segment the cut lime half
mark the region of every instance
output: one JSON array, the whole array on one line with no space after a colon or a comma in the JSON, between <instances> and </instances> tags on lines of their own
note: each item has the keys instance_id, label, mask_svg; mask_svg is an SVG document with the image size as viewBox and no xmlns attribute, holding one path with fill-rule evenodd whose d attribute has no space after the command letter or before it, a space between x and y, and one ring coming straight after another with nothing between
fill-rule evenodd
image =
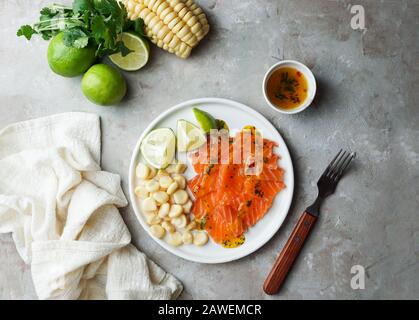
<instances>
[{"instance_id":1,"label":"cut lime half","mask_svg":"<svg viewBox=\"0 0 419 320\"><path fill-rule=\"evenodd\" d=\"M173 160L175 155L176 145L176 138L174 132L169 128L159 128L150 132L143 140L141 144L141 152L146 161L152 166L158 169L166 168Z\"/></svg>"},{"instance_id":2,"label":"cut lime half","mask_svg":"<svg viewBox=\"0 0 419 320\"><path fill-rule=\"evenodd\" d=\"M182 119L177 122L177 147L179 152L185 152L193 150L198 148L206 143L206 136L201 129L190 122Z\"/></svg>"},{"instance_id":3,"label":"cut lime half","mask_svg":"<svg viewBox=\"0 0 419 320\"><path fill-rule=\"evenodd\" d=\"M122 32L122 40L125 46L133 51L124 57L120 52L110 55L109 58L114 64L123 70L128 71L135 71L140 69L145 66L149 58L149 51L150 51L148 42L137 35L133 33L129 32Z\"/></svg>"}]
</instances>

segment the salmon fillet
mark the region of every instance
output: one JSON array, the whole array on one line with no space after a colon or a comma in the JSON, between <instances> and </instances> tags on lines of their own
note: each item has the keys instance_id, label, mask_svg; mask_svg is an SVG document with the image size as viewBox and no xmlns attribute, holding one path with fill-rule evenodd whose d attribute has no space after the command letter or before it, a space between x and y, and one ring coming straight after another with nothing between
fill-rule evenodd
<instances>
[{"instance_id":1,"label":"salmon fillet","mask_svg":"<svg viewBox=\"0 0 419 320\"><path fill-rule=\"evenodd\" d=\"M225 243L240 236L264 217L271 206L275 197L285 186L283 179L284 170L278 166L279 156L274 153L273 148L277 146L275 142L260 138L259 142L254 133L250 136L251 148L244 154L244 136L242 132L237 134L234 138L230 138L228 152L228 161L221 162L220 147L215 159L210 159L210 145L209 141L192 155L192 163L197 176L188 181L188 187L195 197L195 201L192 209L195 219L202 228L206 230L214 241L221 244ZM263 165L257 174L247 174L253 162L247 161L256 155L255 145L261 141L264 143L262 149L263 155ZM238 164L234 157L238 149L242 160Z\"/></svg>"}]
</instances>

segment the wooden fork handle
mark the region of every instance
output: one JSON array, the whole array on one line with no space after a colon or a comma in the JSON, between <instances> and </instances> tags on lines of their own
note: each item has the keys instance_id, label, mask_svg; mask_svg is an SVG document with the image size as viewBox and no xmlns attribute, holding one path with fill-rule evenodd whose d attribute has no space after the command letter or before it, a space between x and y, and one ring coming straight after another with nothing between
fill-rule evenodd
<instances>
[{"instance_id":1,"label":"wooden fork handle","mask_svg":"<svg viewBox=\"0 0 419 320\"><path fill-rule=\"evenodd\" d=\"M302 248L306 239L313 227L318 217L312 215L308 212L304 212L298 221L298 222L284 247L277 259L273 267L265 281L263 288L266 294L272 295L278 292L284 281L288 273Z\"/></svg>"}]
</instances>

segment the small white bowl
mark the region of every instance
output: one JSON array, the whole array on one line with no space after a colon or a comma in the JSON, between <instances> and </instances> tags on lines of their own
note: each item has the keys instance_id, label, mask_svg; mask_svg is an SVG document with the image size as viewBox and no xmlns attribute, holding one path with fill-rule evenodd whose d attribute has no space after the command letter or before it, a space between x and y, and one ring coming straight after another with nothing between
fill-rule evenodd
<instances>
[{"instance_id":1,"label":"small white bowl","mask_svg":"<svg viewBox=\"0 0 419 320\"><path fill-rule=\"evenodd\" d=\"M308 67L301 63L297 61L291 60L283 60L273 65L267 72L264 77L263 84L263 91L264 97L269 106L275 110L281 113L286 114L295 114L300 112L306 109L311 104L314 99L316 92L317 87L315 78L312 72ZM268 80L274 71L280 68L284 68L285 67L290 67L295 69L301 72L307 78L308 92L307 97L301 106L297 108L286 110L288 109L283 109L276 106L269 100L267 93L267 84Z\"/></svg>"}]
</instances>

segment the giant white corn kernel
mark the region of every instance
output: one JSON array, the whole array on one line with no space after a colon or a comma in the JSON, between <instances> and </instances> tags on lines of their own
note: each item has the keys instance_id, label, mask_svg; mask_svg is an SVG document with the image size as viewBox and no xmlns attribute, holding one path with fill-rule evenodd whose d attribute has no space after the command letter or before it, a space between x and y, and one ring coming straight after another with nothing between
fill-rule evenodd
<instances>
[{"instance_id":1,"label":"giant white corn kernel","mask_svg":"<svg viewBox=\"0 0 419 320\"><path fill-rule=\"evenodd\" d=\"M178 232L173 232L168 235L167 240L168 243L173 246L179 246L183 243L182 240L182 235Z\"/></svg>"},{"instance_id":2,"label":"giant white corn kernel","mask_svg":"<svg viewBox=\"0 0 419 320\"><path fill-rule=\"evenodd\" d=\"M181 214L180 216L174 218L173 217L171 221L174 226L178 228L182 228L186 227L187 224L187 220L185 215Z\"/></svg>"},{"instance_id":3,"label":"giant white corn kernel","mask_svg":"<svg viewBox=\"0 0 419 320\"><path fill-rule=\"evenodd\" d=\"M144 187L145 189L145 186L148 181L149 180L145 180L141 179L137 181L137 186Z\"/></svg>"},{"instance_id":4,"label":"giant white corn kernel","mask_svg":"<svg viewBox=\"0 0 419 320\"><path fill-rule=\"evenodd\" d=\"M173 204L170 209L169 213L169 217L172 218L174 218L180 216L182 214L183 210L182 206L181 206L177 204Z\"/></svg>"},{"instance_id":5,"label":"giant white corn kernel","mask_svg":"<svg viewBox=\"0 0 419 320\"><path fill-rule=\"evenodd\" d=\"M169 201L169 196L166 192L162 191L157 191L152 194L152 196L159 204L163 204Z\"/></svg>"},{"instance_id":6,"label":"giant white corn kernel","mask_svg":"<svg viewBox=\"0 0 419 320\"><path fill-rule=\"evenodd\" d=\"M158 212L159 217L163 218L167 216L169 213L170 208L170 204L169 203L165 203L161 205Z\"/></svg>"},{"instance_id":7,"label":"giant white corn kernel","mask_svg":"<svg viewBox=\"0 0 419 320\"><path fill-rule=\"evenodd\" d=\"M150 214L146 215L146 222L150 225L152 225L161 223L161 218L157 216L157 214L153 213L155 214Z\"/></svg>"},{"instance_id":8,"label":"giant white corn kernel","mask_svg":"<svg viewBox=\"0 0 419 320\"><path fill-rule=\"evenodd\" d=\"M135 6L135 2L133 1L127 1L125 4L125 6L128 12L131 12Z\"/></svg>"},{"instance_id":9,"label":"giant white corn kernel","mask_svg":"<svg viewBox=\"0 0 419 320\"><path fill-rule=\"evenodd\" d=\"M186 181L185 177L179 174L173 174L173 177L172 175L173 180L177 182L178 183L178 187L181 189L185 189L186 185Z\"/></svg>"},{"instance_id":10,"label":"giant white corn kernel","mask_svg":"<svg viewBox=\"0 0 419 320\"><path fill-rule=\"evenodd\" d=\"M196 246L201 246L205 245L208 241L208 236L206 232L202 232L201 231L194 233L193 242Z\"/></svg>"},{"instance_id":11,"label":"giant white corn kernel","mask_svg":"<svg viewBox=\"0 0 419 320\"><path fill-rule=\"evenodd\" d=\"M195 221L190 222L186 227L187 232L188 231L192 231L192 230L196 229L197 225Z\"/></svg>"},{"instance_id":12,"label":"giant white corn kernel","mask_svg":"<svg viewBox=\"0 0 419 320\"><path fill-rule=\"evenodd\" d=\"M157 172L156 177L158 179L160 179L160 177L169 175L167 171L163 169L159 169Z\"/></svg>"},{"instance_id":13,"label":"giant white corn kernel","mask_svg":"<svg viewBox=\"0 0 419 320\"><path fill-rule=\"evenodd\" d=\"M182 240L184 244L191 244L193 241L193 236L191 232L187 231L185 232L184 232L182 236Z\"/></svg>"},{"instance_id":14,"label":"giant white corn kernel","mask_svg":"<svg viewBox=\"0 0 419 320\"><path fill-rule=\"evenodd\" d=\"M134 9L134 12L137 16L141 10L141 5L137 4Z\"/></svg>"},{"instance_id":15,"label":"giant white corn kernel","mask_svg":"<svg viewBox=\"0 0 419 320\"><path fill-rule=\"evenodd\" d=\"M153 192L158 191L160 186L158 182L154 180L149 180L148 182L147 180L145 187L149 192Z\"/></svg>"},{"instance_id":16,"label":"giant white corn kernel","mask_svg":"<svg viewBox=\"0 0 419 320\"><path fill-rule=\"evenodd\" d=\"M162 1L157 7L155 11L157 15L159 15L160 17L161 12L166 9L169 5L166 1Z\"/></svg>"},{"instance_id":17,"label":"giant white corn kernel","mask_svg":"<svg viewBox=\"0 0 419 320\"><path fill-rule=\"evenodd\" d=\"M141 206L142 210L145 211L153 211L157 210L157 205L155 200L152 197L148 197L142 201Z\"/></svg>"},{"instance_id":18,"label":"giant white corn kernel","mask_svg":"<svg viewBox=\"0 0 419 320\"><path fill-rule=\"evenodd\" d=\"M176 204L180 204L181 205L185 204L188 200L189 197L188 196L187 192L184 190L177 190L173 195L174 200Z\"/></svg>"},{"instance_id":19,"label":"giant white corn kernel","mask_svg":"<svg viewBox=\"0 0 419 320\"><path fill-rule=\"evenodd\" d=\"M168 221L163 221L161 225L167 232L171 233L175 232L175 227Z\"/></svg>"},{"instance_id":20,"label":"giant white corn kernel","mask_svg":"<svg viewBox=\"0 0 419 320\"><path fill-rule=\"evenodd\" d=\"M148 177L150 170L148 166L142 163L139 163L136 168L136 176L141 179L146 179Z\"/></svg>"},{"instance_id":21,"label":"giant white corn kernel","mask_svg":"<svg viewBox=\"0 0 419 320\"><path fill-rule=\"evenodd\" d=\"M178 188L178 183L175 181L171 183L169 187L168 187L166 192L167 192L168 195L172 195Z\"/></svg>"},{"instance_id":22,"label":"giant white corn kernel","mask_svg":"<svg viewBox=\"0 0 419 320\"><path fill-rule=\"evenodd\" d=\"M183 208L184 213L188 213L186 214L190 213L191 209L193 205L192 201L190 200L189 200L182 206Z\"/></svg>"},{"instance_id":23,"label":"giant white corn kernel","mask_svg":"<svg viewBox=\"0 0 419 320\"><path fill-rule=\"evenodd\" d=\"M153 167L149 167L149 171L150 169L147 179L151 179L154 178L155 174L156 175L157 170Z\"/></svg>"},{"instance_id":24,"label":"giant white corn kernel","mask_svg":"<svg viewBox=\"0 0 419 320\"><path fill-rule=\"evenodd\" d=\"M170 195L169 199L169 203L172 204L176 204L174 200L173 194L171 195Z\"/></svg>"},{"instance_id":25,"label":"giant white corn kernel","mask_svg":"<svg viewBox=\"0 0 419 320\"><path fill-rule=\"evenodd\" d=\"M165 230L162 226L155 224L150 227L151 233L156 237L160 239L164 236L166 231Z\"/></svg>"},{"instance_id":26,"label":"giant white corn kernel","mask_svg":"<svg viewBox=\"0 0 419 320\"><path fill-rule=\"evenodd\" d=\"M161 188L166 189L168 188L173 181L173 179L169 176L164 175L159 178L159 183Z\"/></svg>"},{"instance_id":27,"label":"giant white corn kernel","mask_svg":"<svg viewBox=\"0 0 419 320\"><path fill-rule=\"evenodd\" d=\"M187 167L185 164L181 163L176 163L169 165L166 169L167 172L171 174L175 174L173 173L179 174L184 173Z\"/></svg>"},{"instance_id":28,"label":"giant white corn kernel","mask_svg":"<svg viewBox=\"0 0 419 320\"><path fill-rule=\"evenodd\" d=\"M157 212L155 211L143 211L142 213L146 220L149 219L155 215L156 215Z\"/></svg>"},{"instance_id":29,"label":"giant white corn kernel","mask_svg":"<svg viewBox=\"0 0 419 320\"><path fill-rule=\"evenodd\" d=\"M166 169L167 173L171 174L176 172L175 171L176 164L170 164Z\"/></svg>"},{"instance_id":30,"label":"giant white corn kernel","mask_svg":"<svg viewBox=\"0 0 419 320\"><path fill-rule=\"evenodd\" d=\"M144 186L137 186L135 189L135 193L138 198L143 199L147 198L149 196L149 192L146 190Z\"/></svg>"},{"instance_id":31,"label":"giant white corn kernel","mask_svg":"<svg viewBox=\"0 0 419 320\"><path fill-rule=\"evenodd\" d=\"M180 174L184 173L187 167L186 165L182 163L179 163L175 165L175 173Z\"/></svg>"}]
</instances>

